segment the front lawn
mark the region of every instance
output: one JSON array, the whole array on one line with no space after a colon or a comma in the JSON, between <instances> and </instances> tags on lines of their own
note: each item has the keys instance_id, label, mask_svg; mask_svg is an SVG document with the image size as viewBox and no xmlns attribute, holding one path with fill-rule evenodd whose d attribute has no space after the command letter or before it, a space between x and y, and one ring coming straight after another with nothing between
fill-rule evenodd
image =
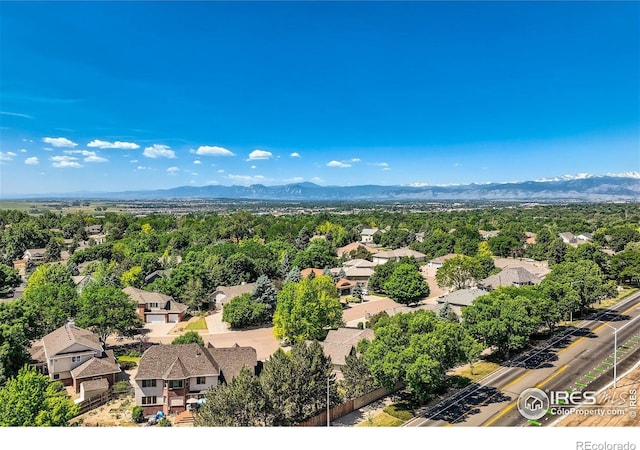
<instances>
[{"instance_id":1,"label":"front lawn","mask_svg":"<svg viewBox=\"0 0 640 450\"><path fill-rule=\"evenodd\" d=\"M403 424L405 421L392 416L386 412L382 411L374 416L368 418L364 421L355 426L362 427L397 427Z\"/></svg>"},{"instance_id":2,"label":"front lawn","mask_svg":"<svg viewBox=\"0 0 640 450\"><path fill-rule=\"evenodd\" d=\"M204 330L208 330L206 323L205 317L201 317L201 318L189 323L185 326L185 330L190 331Z\"/></svg>"}]
</instances>

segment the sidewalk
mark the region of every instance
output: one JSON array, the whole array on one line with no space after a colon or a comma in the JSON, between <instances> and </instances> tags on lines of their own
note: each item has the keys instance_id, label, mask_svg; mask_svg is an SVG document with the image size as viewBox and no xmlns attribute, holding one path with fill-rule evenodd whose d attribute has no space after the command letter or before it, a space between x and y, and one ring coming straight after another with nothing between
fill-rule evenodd
<instances>
[{"instance_id":1,"label":"sidewalk","mask_svg":"<svg viewBox=\"0 0 640 450\"><path fill-rule=\"evenodd\" d=\"M366 421L370 418L375 417L378 413L382 412L385 407L395 403L392 399L393 394L389 394L389 395L372 403L350 413L342 417L331 422L330 426L339 427L352 427Z\"/></svg>"}]
</instances>

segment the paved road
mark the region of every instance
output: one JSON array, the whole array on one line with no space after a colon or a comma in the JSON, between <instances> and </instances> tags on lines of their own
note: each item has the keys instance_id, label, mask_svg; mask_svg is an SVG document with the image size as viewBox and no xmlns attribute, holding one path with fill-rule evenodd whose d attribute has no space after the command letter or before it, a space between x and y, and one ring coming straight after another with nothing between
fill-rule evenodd
<instances>
[{"instance_id":1,"label":"paved road","mask_svg":"<svg viewBox=\"0 0 640 450\"><path fill-rule=\"evenodd\" d=\"M598 321L602 319L618 329L640 315L640 293L637 293L612 308L578 324L576 328L554 337L539 347L521 355L483 379L448 397L408 422L405 426L459 426L530 425L517 412L515 401L523 390L530 387L567 389L570 384L575 391L585 386L575 385L576 381L589 387L594 382L603 383L612 379L606 364L602 364L613 352L613 330ZM629 345L628 341L640 332L640 318L618 333L618 345ZM632 347L619 354L619 365L625 358L633 362L637 361L637 354ZM595 367L601 368L604 372L595 371Z\"/></svg>"}]
</instances>

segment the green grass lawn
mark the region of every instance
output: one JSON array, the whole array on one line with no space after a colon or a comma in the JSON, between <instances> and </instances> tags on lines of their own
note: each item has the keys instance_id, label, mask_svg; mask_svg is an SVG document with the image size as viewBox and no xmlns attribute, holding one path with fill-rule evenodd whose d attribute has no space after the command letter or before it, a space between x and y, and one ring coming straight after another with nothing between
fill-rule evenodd
<instances>
[{"instance_id":1,"label":"green grass lawn","mask_svg":"<svg viewBox=\"0 0 640 450\"><path fill-rule=\"evenodd\" d=\"M479 361L474 364L473 376L468 365L455 372L455 374L449 377L449 383L451 387L458 388L462 388L474 382L476 382L497 369L501 366L495 362L483 361Z\"/></svg>"},{"instance_id":2,"label":"green grass lawn","mask_svg":"<svg viewBox=\"0 0 640 450\"><path fill-rule=\"evenodd\" d=\"M396 427L402 425L405 421L392 416L383 411L374 416L367 419L355 426L362 427Z\"/></svg>"},{"instance_id":3,"label":"green grass lawn","mask_svg":"<svg viewBox=\"0 0 640 450\"><path fill-rule=\"evenodd\" d=\"M201 318L186 325L185 330L189 331L204 330L208 330L206 323L205 317L201 317Z\"/></svg>"},{"instance_id":4,"label":"green grass lawn","mask_svg":"<svg viewBox=\"0 0 640 450\"><path fill-rule=\"evenodd\" d=\"M617 297L604 300L598 304L597 302L593 307L596 309L605 309L610 307L624 298L638 291L638 288L633 287L625 286L622 291L620 291Z\"/></svg>"}]
</instances>

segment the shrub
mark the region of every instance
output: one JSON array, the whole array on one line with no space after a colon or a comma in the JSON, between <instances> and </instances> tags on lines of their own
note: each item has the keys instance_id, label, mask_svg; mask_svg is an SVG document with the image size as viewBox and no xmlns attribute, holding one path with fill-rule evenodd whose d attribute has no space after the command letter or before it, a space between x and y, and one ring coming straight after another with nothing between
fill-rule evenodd
<instances>
[{"instance_id":1,"label":"shrub","mask_svg":"<svg viewBox=\"0 0 640 450\"><path fill-rule=\"evenodd\" d=\"M143 408L140 406L134 406L132 410L132 420L136 423L142 423L145 421L143 412Z\"/></svg>"},{"instance_id":2,"label":"shrub","mask_svg":"<svg viewBox=\"0 0 640 450\"><path fill-rule=\"evenodd\" d=\"M388 406L383 409L384 412L392 416L401 420L406 421L412 418L413 414L407 404L401 403Z\"/></svg>"},{"instance_id":3,"label":"shrub","mask_svg":"<svg viewBox=\"0 0 640 450\"><path fill-rule=\"evenodd\" d=\"M127 354L127 356L132 357L140 357L142 356L141 352L140 352L136 350L130 350Z\"/></svg>"},{"instance_id":4,"label":"shrub","mask_svg":"<svg viewBox=\"0 0 640 450\"><path fill-rule=\"evenodd\" d=\"M118 360L119 364L122 370L128 370L136 367L137 365L137 363L133 361L127 360L121 361L123 360Z\"/></svg>"},{"instance_id":5,"label":"shrub","mask_svg":"<svg viewBox=\"0 0 640 450\"><path fill-rule=\"evenodd\" d=\"M158 421L157 425L161 427L171 427L172 425L171 421L165 417L163 417Z\"/></svg>"},{"instance_id":6,"label":"shrub","mask_svg":"<svg viewBox=\"0 0 640 450\"><path fill-rule=\"evenodd\" d=\"M122 380L122 381L115 382L113 386L113 391L118 392L128 391L132 388L131 384L127 381L126 380Z\"/></svg>"},{"instance_id":7,"label":"shrub","mask_svg":"<svg viewBox=\"0 0 640 450\"><path fill-rule=\"evenodd\" d=\"M361 303L361 299L358 298L353 296L348 296L344 299L349 303Z\"/></svg>"}]
</instances>

